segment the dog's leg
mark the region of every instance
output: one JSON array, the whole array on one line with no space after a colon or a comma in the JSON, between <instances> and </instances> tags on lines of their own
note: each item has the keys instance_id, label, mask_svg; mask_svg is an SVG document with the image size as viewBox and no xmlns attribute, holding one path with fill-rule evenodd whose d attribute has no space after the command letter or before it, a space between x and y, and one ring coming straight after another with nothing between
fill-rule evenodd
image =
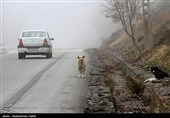
<instances>
[{"instance_id":1,"label":"dog's leg","mask_svg":"<svg viewBox=\"0 0 170 118\"><path fill-rule=\"evenodd\" d=\"M85 67L82 71L82 77L85 78Z\"/></svg>"},{"instance_id":2,"label":"dog's leg","mask_svg":"<svg viewBox=\"0 0 170 118\"><path fill-rule=\"evenodd\" d=\"M79 76L80 74L80 78L84 77L83 76L83 72L81 70Z\"/></svg>"},{"instance_id":3,"label":"dog's leg","mask_svg":"<svg viewBox=\"0 0 170 118\"><path fill-rule=\"evenodd\" d=\"M81 76L83 79L83 72L81 72Z\"/></svg>"},{"instance_id":4,"label":"dog's leg","mask_svg":"<svg viewBox=\"0 0 170 118\"><path fill-rule=\"evenodd\" d=\"M86 66L85 64L83 72L83 77L85 78Z\"/></svg>"},{"instance_id":5,"label":"dog's leg","mask_svg":"<svg viewBox=\"0 0 170 118\"><path fill-rule=\"evenodd\" d=\"M85 78L85 72L83 72L82 75L83 78Z\"/></svg>"},{"instance_id":6,"label":"dog's leg","mask_svg":"<svg viewBox=\"0 0 170 118\"><path fill-rule=\"evenodd\" d=\"M82 77L81 76L81 74L79 70L78 72L78 78Z\"/></svg>"}]
</instances>

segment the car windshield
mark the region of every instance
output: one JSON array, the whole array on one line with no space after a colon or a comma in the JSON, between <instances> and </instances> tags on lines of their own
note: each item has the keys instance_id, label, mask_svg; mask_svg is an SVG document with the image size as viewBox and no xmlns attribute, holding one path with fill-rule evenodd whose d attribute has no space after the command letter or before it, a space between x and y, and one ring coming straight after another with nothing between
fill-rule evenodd
<instances>
[{"instance_id":1,"label":"car windshield","mask_svg":"<svg viewBox=\"0 0 170 118\"><path fill-rule=\"evenodd\" d=\"M23 32L22 35L22 37L45 37L45 32L41 31L26 31L28 32Z\"/></svg>"}]
</instances>

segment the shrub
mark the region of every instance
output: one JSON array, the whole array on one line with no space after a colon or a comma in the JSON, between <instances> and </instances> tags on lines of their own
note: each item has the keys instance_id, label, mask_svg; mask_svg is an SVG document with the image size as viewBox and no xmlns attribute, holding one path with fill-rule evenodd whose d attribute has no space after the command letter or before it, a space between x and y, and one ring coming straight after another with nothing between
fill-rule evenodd
<instances>
[{"instance_id":1,"label":"shrub","mask_svg":"<svg viewBox=\"0 0 170 118\"><path fill-rule=\"evenodd\" d=\"M111 74L107 74L106 80L106 84L109 88L111 93L115 92L114 91L114 82L112 78L112 75Z\"/></svg>"},{"instance_id":2,"label":"shrub","mask_svg":"<svg viewBox=\"0 0 170 118\"><path fill-rule=\"evenodd\" d=\"M135 79L129 76L125 79L127 80L126 86L129 91L133 94L136 94L138 96L144 95L143 94L145 87L143 80L139 79Z\"/></svg>"},{"instance_id":3,"label":"shrub","mask_svg":"<svg viewBox=\"0 0 170 118\"><path fill-rule=\"evenodd\" d=\"M152 113L167 113L168 109L167 107L166 109L166 107L159 95L156 94L153 89L146 88L142 97L142 98L144 105L149 106L151 114Z\"/></svg>"},{"instance_id":4,"label":"shrub","mask_svg":"<svg viewBox=\"0 0 170 118\"><path fill-rule=\"evenodd\" d=\"M143 102L145 106L150 106L152 102L152 97L151 93L147 91L147 90L146 88L142 97Z\"/></svg>"}]
</instances>

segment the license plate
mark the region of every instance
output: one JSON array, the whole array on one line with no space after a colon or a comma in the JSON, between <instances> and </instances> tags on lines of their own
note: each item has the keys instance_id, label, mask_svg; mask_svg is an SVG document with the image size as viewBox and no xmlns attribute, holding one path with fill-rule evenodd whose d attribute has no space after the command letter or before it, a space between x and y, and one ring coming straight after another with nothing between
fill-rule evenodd
<instances>
[{"instance_id":1,"label":"license plate","mask_svg":"<svg viewBox=\"0 0 170 118\"><path fill-rule=\"evenodd\" d=\"M38 51L38 49L36 48L29 48L29 51Z\"/></svg>"}]
</instances>

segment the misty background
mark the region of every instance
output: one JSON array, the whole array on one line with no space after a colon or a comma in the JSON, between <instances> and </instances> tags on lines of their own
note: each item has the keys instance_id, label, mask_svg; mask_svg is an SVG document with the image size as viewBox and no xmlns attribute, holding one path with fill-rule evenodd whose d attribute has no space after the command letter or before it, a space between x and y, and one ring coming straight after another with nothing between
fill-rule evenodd
<instances>
[{"instance_id":1,"label":"misty background","mask_svg":"<svg viewBox=\"0 0 170 118\"><path fill-rule=\"evenodd\" d=\"M54 38L53 42L53 48L94 48L99 47L101 43L101 39L105 39L110 36L113 32L117 30L118 26L112 23L110 19L106 19L101 12L102 8L102 5L104 1L100 0L93 1L79 0L75 1L71 0L64 1L66 0L59 1L55 0L45 1L39 0L33 1L29 0L15 1L2 0L1 3L1 39L1 43L6 46L12 48L17 49L18 39L22 30L37 29L47 30L51 38Z\"/></svg>"}]
</instances>

